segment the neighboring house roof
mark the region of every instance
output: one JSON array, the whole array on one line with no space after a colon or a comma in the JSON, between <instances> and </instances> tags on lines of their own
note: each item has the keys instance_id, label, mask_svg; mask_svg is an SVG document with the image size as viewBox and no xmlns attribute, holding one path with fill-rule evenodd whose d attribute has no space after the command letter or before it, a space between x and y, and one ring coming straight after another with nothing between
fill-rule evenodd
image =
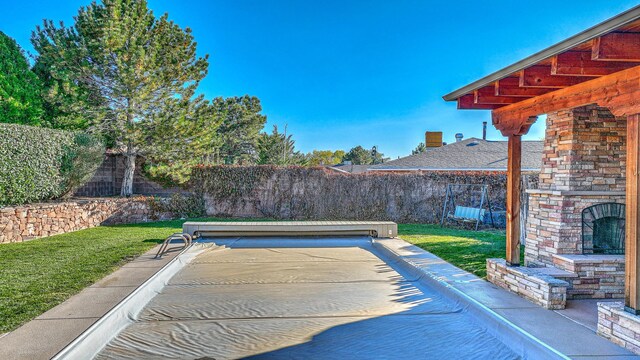
<instances>
[{"instance_id":1,"label":"neighboring house roof","mask_svg":"<svg viewBox=\"0 0 640 360\"><path fill-rule=\"evenodd\" d=\"M330 167L331 168L338 171L352 173L356 173L354 174L366 172L371 165L362 165L342 164L338 164Z\"/></svg>"},{"instance_id":2,"label":"neighboring house roof","mask_svg":"<svg viewBox=\"0 0 640 360\"><path fill-rule=\"evenodd\" d=\"M368 171L390 171L395 170L399 171L416 170L481 170L506 171L507 165L507 141L493 141L474 138L470 138L459 142L455 142L427 152L401 158L376 165L370 165ZM542 164L543 141L522 141L522 163L521 167L523 171L540 171Z\"/></svg>"}]
</instances>

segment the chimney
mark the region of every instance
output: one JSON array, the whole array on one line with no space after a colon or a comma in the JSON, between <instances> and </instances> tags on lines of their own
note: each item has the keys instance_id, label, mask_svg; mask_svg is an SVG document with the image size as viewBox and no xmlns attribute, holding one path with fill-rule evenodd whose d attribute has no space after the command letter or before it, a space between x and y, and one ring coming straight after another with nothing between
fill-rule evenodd
<instances>
[{"instance_id":1,"label":"chimney","mask_svg":"<svg viewBox=\"0 0 640 360\"><path fill-rule=\"evenodd\" d=\"M441 147L443 144L442 140L443 134L442 132L436 132L426 131L425 134L425 144L427 148L434 148Z\"/></svg>"},{"instance_id":2,"label":"chimney","mask_svg":"<svg viewBox=\"0 0 640 360\"><path fill-rule=\"evenodd\" d=\"M455 136L456 142L458 142L462 141L463 137L463 134L461 133L456 133Z\"/></svg>"},{"instance_id":3,"label":"chimney","mask_svg":"<svg viewBox=\"0 0 640 360\"><path fill-rule=\"evenodd\" d=\"M486 140L487 126L487 122L485 121L483 121L483 125L482 138L484 140Z\"/></svg>"}]
</instances>

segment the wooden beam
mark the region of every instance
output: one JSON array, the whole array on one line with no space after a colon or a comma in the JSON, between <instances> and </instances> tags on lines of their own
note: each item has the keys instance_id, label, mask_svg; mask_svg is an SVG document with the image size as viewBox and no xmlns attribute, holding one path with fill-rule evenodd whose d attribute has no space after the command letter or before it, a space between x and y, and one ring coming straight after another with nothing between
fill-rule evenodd
<instances>
[{"instance_id":1,"label":"wooden beam","mask_svg":"<svg viewBox=\"0 0 640 360\"><path fill-rule=\"evenodd\" d=\"M508 138L508 153L507 176L506 217L506 261L510 266L520 266L520 220L521 176L521 135L510 135Z\"/></svg>"},{"instance_id":2,"label":"wooden beam","mask_svg":"<svg viewBox=\"0 0 640 360\"><path fill-rule=\"evenodd\" d=\"M575 85L586 80L585 78L572 76L559 76L551 75L551 66L535 65L521 71L520 74L520 80L519 85L522 87L551 88L563 88Z\"/></svg>"},{"instance_id":3,"label":"wooden beam","mask_svg":"<svg viewBox=\"0 0 640 360\"><path fill-rule=\"evenodd\" d=\"M471 110L476 109L485 110L489 109L491 110L496 109L505 105L491 104L475 104L475 98L473 94L469 94L461 97L457 99L457 103L458 107L457 108L461 110L469 109Z\"/></svg>"},{"instance_id":4,"label":"wooden beam","mask_svg":"<svg viewBox=\"0 0 640 360\"><path fill-rule=\"evenodd\" d=\"M637 315L640 309L640 279L638 275L640 262L640 234L639 230L640 222L640 215L639 210L640 202L639 193L640 181L639 171L640 167L640 158L638 155L640 140L640 115L636 114L627 117L627 143L626 166L626 184L625 255L625 308L629 311Z\"/></svg>"},{"instance_id":5,"label":"wooden beam","mask_svg":"<svg viewBox=\"0 0 640 360\"><path fill-rule=\"evenodd\" d=\"M588 51L568 51L552 57L551 62L551 74L563 76L575 76L594 77L607 75L633 67L639 65L640 63L630 62L612 62L591 60L592 52Z\"/></svg>"},{"instance_id":6,"label":"wooden beam","mask_svg":"<svg viewBox=\"0 0 640 360\"><path fill-rule=\"evenodd\" d=\"M495 93L496 96L503 96L522 97L526 98L533 97L545 94L552 91L557 90L554 88L540 88L524 87L520 87L519 82L519 78L505 78L494 83Z\"/></svg>"},{"instance_id":7,"label":"wooden beam","mask_svg":"<svg viewBox=\"0 0 640 360\"><path fill-rule=\"evenodd\" d=\"M569 87L551 92L537 97L524 100L514 104L508 105L492 111L493 125L506 136L520 130L532 117L563 109L569 109L590 104L596 104L600 106L607 107L617 116L623 116L640 113L640 65L632 68L597 78Z\"/></svg>"},{"instance_id":8,"label":"wooden beam","mask_svg":"<svg viewBox=\"0 0 640 360\"><path fill-rule=\"evenodd\" d=\"M614 32L595 38L592 44L592 60L609 61L640 61L640 33L616 33Z\"/></svg>"},{"instance_id":9,"label":"wooden beam","mask_svg":"<svg viewBox=\"0 0 640 360\"><path fill-rule=\"evenodd\" d=\"M474 104L511 104L523 100L523 98L521 97L495 96L495 87L484 87L474 91Z\"/></svg>"}]
</instances>

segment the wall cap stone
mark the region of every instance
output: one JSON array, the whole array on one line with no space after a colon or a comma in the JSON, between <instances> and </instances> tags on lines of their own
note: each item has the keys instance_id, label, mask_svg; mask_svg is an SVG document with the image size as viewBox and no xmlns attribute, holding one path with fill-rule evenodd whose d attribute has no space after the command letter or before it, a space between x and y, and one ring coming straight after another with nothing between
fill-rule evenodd
<instances>
[{"instance_id":1,"label":"wall cap stone","mask_svg":"<svg viewBox=\"0 0 640 360\"><path fill-rule=\"evenodd\" d=\"M571 263L575 263L582 264L586 263L590 264L609 263L613 262L618 263L625 263L625 255L588 254L578 255L553 254L552 257L564 261Z\"/></svg>"},{"instance_id":2,"label":"wall cap stone","mask_svg":"<svg viewBox=\"0 0 640 360\"><path fill-rule=\"evenodd\" d=\"M528 189L525 193L536 195L544 195L567 196L625 196L626 193L623 191L586 191L564 190L555 190L533 189Z\"/></svg>"}]
</instances>

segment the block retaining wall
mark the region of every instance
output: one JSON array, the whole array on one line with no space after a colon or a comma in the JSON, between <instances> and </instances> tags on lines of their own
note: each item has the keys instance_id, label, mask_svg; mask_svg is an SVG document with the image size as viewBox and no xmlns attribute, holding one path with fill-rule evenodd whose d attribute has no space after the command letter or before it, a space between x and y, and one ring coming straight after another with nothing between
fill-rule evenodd
<instances>
[{"instance_id":1,"label":"block retaining wall","mask_svg":"<svg viewBox=\"0 0 640 360\"><path fill-rule=\"evenodd\" d=\"M598 303L598 318L597 333L607 339L637 354L640 354L640 317L629 313L624 310L624 306L622 302L608 302L604 303Z\"/></svg>"},{"instance_id":2,"label":"block retaining wall","mask_svg":"<svg viewBox=\"0 0 640 360\"><path fill-rule=\"evenodd\" d=\"M139 196L130 198L111 198L77 199L63 202L30 204L21 206L0 208L0 244L24 241L94 227L100 225L131 223L173 218L171 213L156 213L151 207L146 197Z\"/></svg>"},{"instance_id":3,"label":"block retaining wall","mask_svg":"<svg viewBox=\"0 0 640 360\"><path fill-rule=\"evenodd\" d=\"M625 276L625 264L624 255L565 255L565 256L553 256L554 265L561 269L577 274L578 278L566 279L570 284L566 294L569 299L607 299L624 298Z\"/></svg>"},{"instance_id":4,"label":"block retaining wall","mask_svg":"<svg viewBox=\"0 0 640 360\"><path fill-rule=\"evenodd\" d=\"M487 280L498 286L514 293L546 309L564 309L566 304L568 282L550 276L538 273L535 268L509 266L504 259L487 259Z\"/></svg>"}]
</instances>

